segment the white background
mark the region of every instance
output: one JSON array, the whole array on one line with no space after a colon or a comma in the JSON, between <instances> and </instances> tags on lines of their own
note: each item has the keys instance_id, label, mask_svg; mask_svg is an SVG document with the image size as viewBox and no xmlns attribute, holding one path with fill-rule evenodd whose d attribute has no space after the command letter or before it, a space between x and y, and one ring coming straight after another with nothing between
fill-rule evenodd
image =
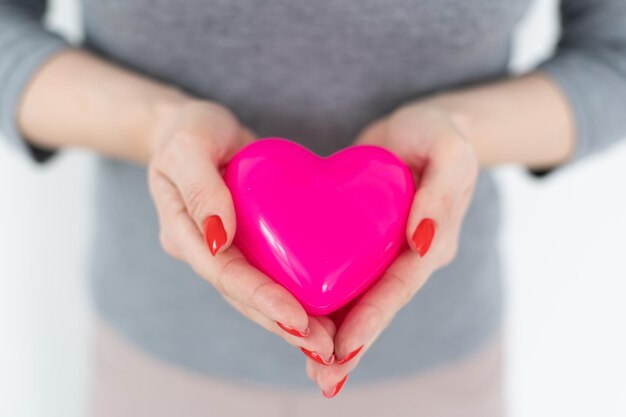
<instances>
[{"instance_id":1,"label":"white background","mask_svg":"<svg viewBox=\"0 0 626 417\"><path fill-rule=\"evenodd\" d=\"M626 199L623 182L626 177L626 143L560 172L545 180L535 181L518 168L501 168L498 173L505 204L505 224L502 239L508 277L508 333L509 401L513 416L626 417L626 265L625 261ZM85 251L90 241L90 187L92 183L92 158L87 152L67 151L51 165L40 169L13 154L4 144L0 144L0 415L15 417L77 417L82 415L88 384L88 352L91 321L85 290ZM554 1L537 1L523 24L516 43L515 68L525 69L548 52L555 34ZM51 21L75 38L79 36L78 11L73 1L56 1Z\"/></svg>"}]
</instances>

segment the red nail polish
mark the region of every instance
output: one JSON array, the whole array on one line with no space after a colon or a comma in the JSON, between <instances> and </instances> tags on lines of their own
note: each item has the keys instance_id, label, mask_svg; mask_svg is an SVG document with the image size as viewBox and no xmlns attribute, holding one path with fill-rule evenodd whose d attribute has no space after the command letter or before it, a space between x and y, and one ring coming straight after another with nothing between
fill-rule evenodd
<instances>
[{"instance_id":1,"label":"red nail polish","mask_svg":"<svg viewBox=\"0 0 626 417\"><path fill-rule=\"evenodd\" d=\"M352 359L356 356L357 356L364 346L365 345L362 345L356 349L348 354L342 359L336 362L340 365L346 363Z\"/></svg>"},{"instance_id":2,"label":"red nail polish","mask_svg":"<svg viewBox=\"0 0 626 417\"><path fill-rule=\"evenodd\" d=\"M420 222L415 231L412 238L413 242L415 246L415 250L423 257L428 251L431 245L435 232L435 224L433 220L429 218L425 218Z\"/></svg>"},{"instance_id":3,"label":"red nail polish","mask_svg":"<svg viewBox=\"0 0 626 417\"><path fill-rule=\"evenodd\" d=\"M345 374L347 375L335 385L332 392L331 393L327 393L323 391L322 390L323 395L327 398L332 398L338 394L344 385L347 379L349 374Z\"/></svg>"},{"instance_id":4,"label":"red nail polish","mask_svg":"<svg viewBox=\"0 0 626 417\"><path fill-rule=\"evenodd\" d=\"M301 332L294 328L290 326L288 326L277 321L277 325L282 329L287 332L295 336L300 337L306 337L309 335L310 331L309 327L306 328L304 332Z\"/></svg>"},{"instance_id":5,"label":"red nail polish","mask_svg":"<svg viewBox=\"0 0 626 417\"><path fill-rule=\"evenodd\" d=\"M204 234L206 243L212 255L215 256L219 249L226 243L227 239L226 232L223 225L222 221L220 217L216 215L213 215L206 218L203 224Z\"/></svg>"},{"instance_id":6,"label":"red nail polish","mask_svg":"<svg viewBox=\"0 0 626 417\"><path fill-rule=\"evenodd\" d=\"M330 355L332 356L328 362L323 359L321 355L320 355L316 352L308 350L303 347L300 347L301 351L307 356L316 362L323 365L327 366L331 365L334 361L334 355Z\"/></svg>"}]
</instances>

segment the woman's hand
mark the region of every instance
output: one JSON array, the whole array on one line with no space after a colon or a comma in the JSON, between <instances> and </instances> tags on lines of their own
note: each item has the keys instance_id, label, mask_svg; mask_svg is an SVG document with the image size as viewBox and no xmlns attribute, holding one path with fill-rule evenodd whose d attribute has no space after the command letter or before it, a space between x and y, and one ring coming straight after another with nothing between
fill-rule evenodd
<instances>
[{"instance_id":1,"label":"woman's hand","mask_svg":"<svg viewBox=\"0 0 626 417\"><path fill-rule=\"evenodd\" d=\"M152 155L149 165L149 185L158 213L161 230L161 244L167 253L189 264L197 274L212 284L219 293L242 314L271 332L277 334L291 344L306 349L305 353L328 360L332 357L335 326L330 319L309 317L296 299L286 290L249 264L235 247L230 247L236 229L234 209L230 193L222 179L221 169L239 148L254 139L253 134L241 125L232 113L220 105L211 102L191 101L182 103L172 114L160 123L149 146Z\"/></svg>"},{"instance_id":2,"label":"woman's hand","mask_svg":"<svg viewBox=\"0 0 626 417\"><path fill-rule=\"evenodd\" d=\"M407 304L435 270L452 261L456 253L460 228L473 192L478 172L478 162L473 148L451 116L443 110L427 103L417 103L400 108L390 116L374 123L365 129L357 140L357 144L370 144L385 147L399 156L413 169L419 180L407 225L406 235L410 249L402 254L391 266L380 280L336 315L343 317L334 337L336 361L329 366L324 366L307 359L307 373L320 387L326 397L332 397L341 389L348 373L355 368L363 355L402 307Z\"/></svg>"}]
</instances>

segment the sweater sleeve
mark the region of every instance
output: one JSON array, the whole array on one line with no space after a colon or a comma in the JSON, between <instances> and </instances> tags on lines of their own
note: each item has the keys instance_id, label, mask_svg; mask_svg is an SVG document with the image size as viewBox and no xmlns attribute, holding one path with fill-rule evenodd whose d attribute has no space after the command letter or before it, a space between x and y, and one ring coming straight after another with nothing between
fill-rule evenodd
<instances>
[{"instance_id":1,"label":"sweater sleeve","mask_svg":"<svg viewBox=\"0 0 626 417\"><path fill-rule=\"evenodd\" d=\"M0 138L6 140L23 154L31 157L34 161L43 162L53 155L54 151L39 148L28 143L20 133L17 124L17 112L22 94L29 82L44 62L57 52L69 46L62 38L44 29L42 25L42 19L45 13L47 4L46 0L0 0Z\"/></svg>"},{"instance_id":2,"label":"sweater sleeve","mask_svg":"<svg viewBox=\"0 0 626 417\"><path fill-rule=\"evenodd\" d=\"M552 78L564 93L573 110L575 125L576 143L572 162L602 150L618 140L626 137L626 0L562 0L560 6L562 31L556 52L551 58L539 65L538 69ZM536 176L544 176L547 171L537 171Z\"/></svg>"}]
</instances>

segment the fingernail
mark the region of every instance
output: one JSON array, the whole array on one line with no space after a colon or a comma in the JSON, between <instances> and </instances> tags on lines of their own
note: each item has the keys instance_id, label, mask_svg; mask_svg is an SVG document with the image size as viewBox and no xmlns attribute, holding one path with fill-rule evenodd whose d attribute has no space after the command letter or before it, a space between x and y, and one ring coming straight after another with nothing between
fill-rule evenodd
<instances>
[{"instance_id":1,"label":"fingernail","mask_svg":"<svg viewBox=\"0 0 626 417\"><path fill-rule=\"evenodd\" d=\"M316 352L308 350L303 347L300 347L301 351L307 356L318 363L327 366L331 365L334 361L334 355L331 355L329 361L325 361L321 355L320 355Z\"/></svg>"},{"instance_id":2,"label":"fingernail","mask_svg":"<svg viewBox=\"0 0 626 417\"><path fill-rule=\"evenodd\" d=\"M332 398L338 394L344 385L347 379L349 374L346 374L343 379L338 382L334 387L331 393L327 393L323 391L322 392L323 395L327 398Z\"/></svg>"},{"instance_id":3,"label":"fingernail","mask_svg":"<svg viewBox=\"0 0 626 417\"><path fill-rule=\"evenodd\" d=\"M306 337L309 335L310 331L309 327L306 328L304 332L301 332L294 328L290 326L288 326L277 321L277 325L282 329L287 332L295 336L300 337Z\"/></svg>"},{"instance_id":4,"label":"fingernail","mask_svg":"<svg viewBox=\"0 0 626 417\"><path fill-rule=\"evenodd\" d=\"M216 215L213 215L206 218L203 225L204 231L205 240L208 247L212 255L215 256L219 249L226 243L227 239L226 232L223 225L222 221L220 217Z\"/></svg>"},{"instance_id":5,"label":"fingernail","mask_svg":"<svg viewBox=\"0 0 626 417\"><path fill-rule=\"evenodd\" d=\"M337 361L337 364L341 365L346 363L352 359L356 356L357 356L364 346L365 345L362 345L356 349L348 354L342 359Z\"/></svg>"},{"instance_id":6,"label":"fingernail","mask_svg":"<svg viewBox=\"0 0 626 417\"><path fill-rule=\"evenodd\" d=\"M422 258L427 253L431 245L435 232L435 224L433 220L429 218L425 218L420 222L415 231L412 238L415 248L415 249L419 254Z\"/></svg>"}]
</instances>

